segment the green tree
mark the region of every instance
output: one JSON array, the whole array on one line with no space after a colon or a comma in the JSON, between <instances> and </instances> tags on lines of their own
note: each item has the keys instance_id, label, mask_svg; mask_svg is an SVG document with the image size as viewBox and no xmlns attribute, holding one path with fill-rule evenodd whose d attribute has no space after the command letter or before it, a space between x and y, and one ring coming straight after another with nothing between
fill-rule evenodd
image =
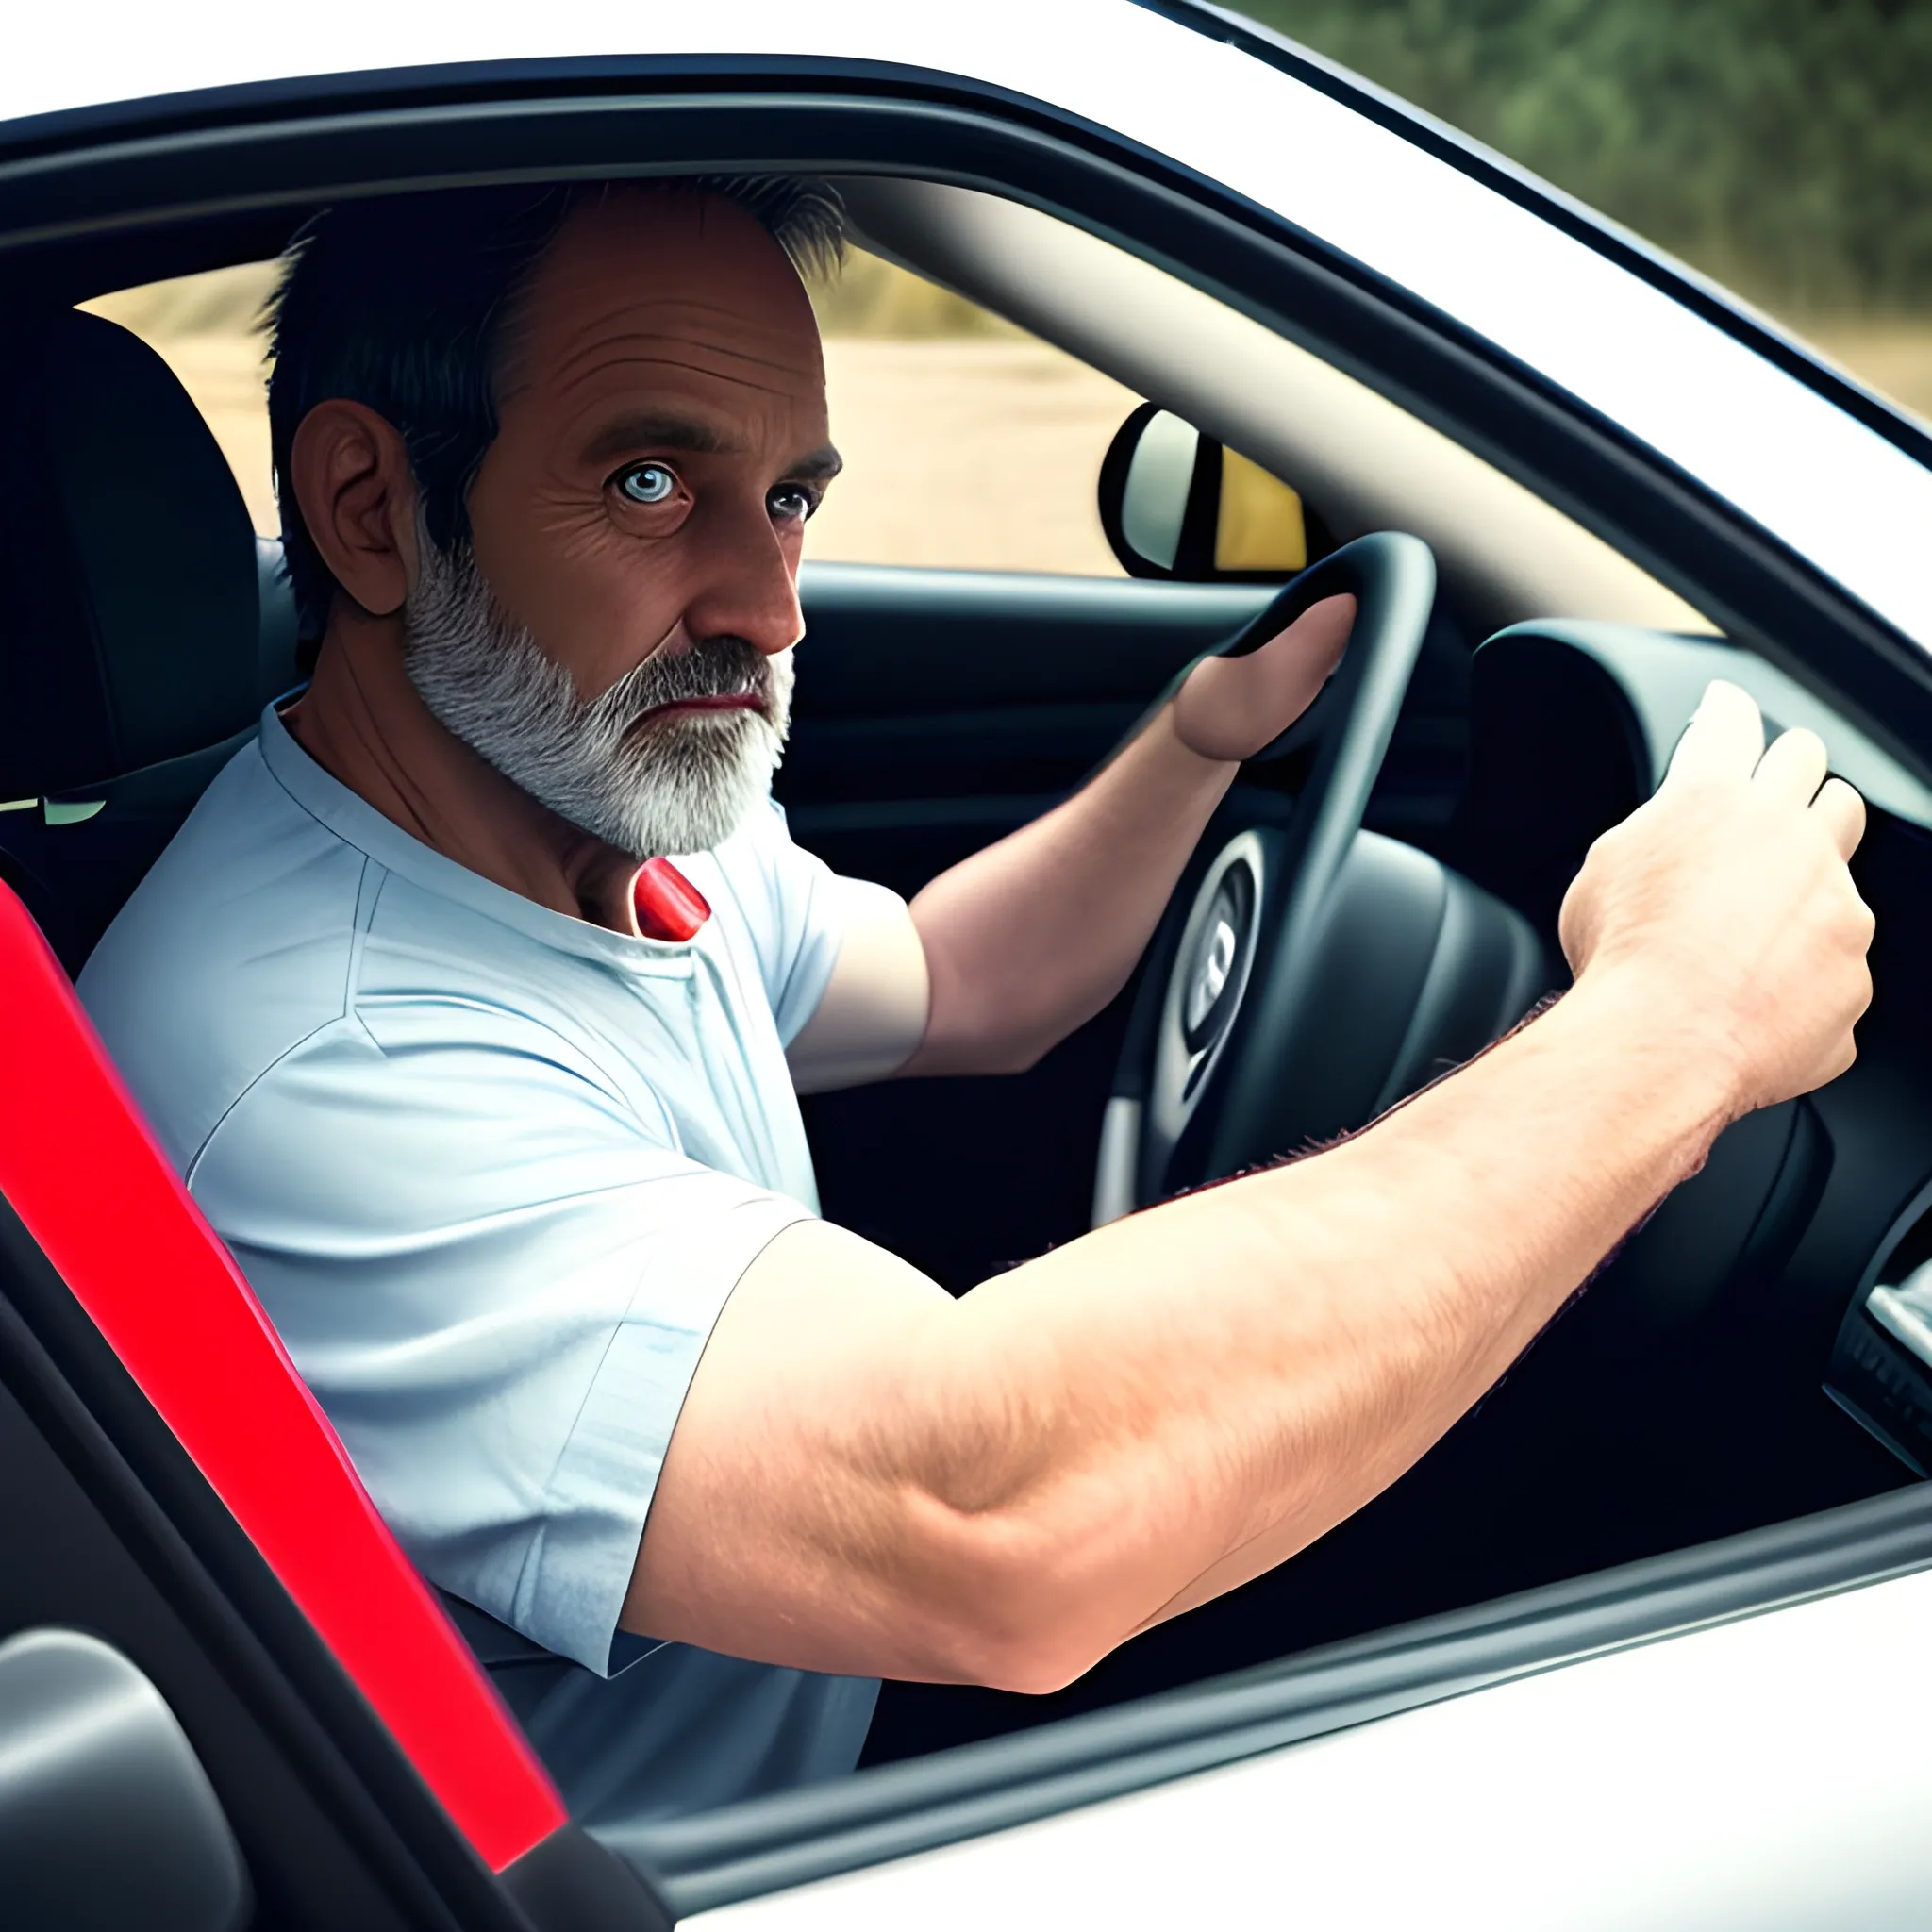
<instances>
[{"instance_id":1,"label":"green tree","mask_svg":"<svg viewBox=\"0 0 1932 1932\"><path fill-rule=\"evenodd\" d=\"M1797 317L1932 312L1932 0L1248 0L1245 11L1464 130L1755 299Z\"/></svg>"}]
</instances>

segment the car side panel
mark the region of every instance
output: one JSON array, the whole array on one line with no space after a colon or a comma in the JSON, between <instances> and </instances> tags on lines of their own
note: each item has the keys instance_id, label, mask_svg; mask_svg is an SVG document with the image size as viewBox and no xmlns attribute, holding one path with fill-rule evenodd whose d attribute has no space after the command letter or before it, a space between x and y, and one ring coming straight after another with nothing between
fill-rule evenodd
<instances>
[{"instance_id":1,"label":"car side panel","mask_svg":"<svg viewBox=\"0 0 1932 1932\"><path fill-rule=\"evenodd\" d=\"M1074 1924L1239 1926L1503 1932L1625 1932L1638 1925L1676 1931L1906 1932L1932 1922L1932 1765L1922 1746L1932 1713L1932 1674L1914 1668L1932 1610L1932 1573L1924 1572L1527 1677L1292 1747L1273 1756L986 1839L688 1919L708 1932L865 1932L872 1927L1053 1929Z\"/></svg>"}]
</instances>

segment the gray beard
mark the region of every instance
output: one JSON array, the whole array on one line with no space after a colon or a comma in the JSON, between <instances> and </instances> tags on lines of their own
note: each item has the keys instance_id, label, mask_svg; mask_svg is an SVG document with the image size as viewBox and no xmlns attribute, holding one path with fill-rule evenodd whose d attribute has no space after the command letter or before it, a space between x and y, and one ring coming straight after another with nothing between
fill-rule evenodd
<instances>
[{"instance_id":1,"label":"gray beard","mask_svg":"<svg viewBox=\"0 0 1932 1932\"><path fill-rule=\"evenodd\" d=\"M768 658L741 638L716 638L640 664L595 700L582 700L569 674L497 605L467 541L442 553L423 533L419 579L405 606L404 668L431 714L505 776L567 821L637 858L709 851L729 836L766 792L787 739L793 673L791 653ZM680 714L636 728L643 713L678 699L741 694L759 696L766 708Z\"/></svg>"}]
</instances>

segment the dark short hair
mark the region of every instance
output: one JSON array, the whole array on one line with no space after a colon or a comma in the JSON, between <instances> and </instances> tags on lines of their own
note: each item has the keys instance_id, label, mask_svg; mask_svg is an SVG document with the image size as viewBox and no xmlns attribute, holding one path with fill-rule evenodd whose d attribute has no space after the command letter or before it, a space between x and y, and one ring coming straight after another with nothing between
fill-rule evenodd
<instances>
[{"instance_id":1,"label":"dark short hair","mask_svg":"<svg viewBox=\"0 0 1932 1932\"><path fill-rule=\"evenodd\" d=\"M495 388L506 321L541 258L573 209L629 184L597 182L451 191L356 201L325 209L304 225L284 253L281 279L266 313L273 364L269 385L270 425L285 553L308 656L325 625L336 584L308 533L289 480L291 444L302 419L320 402L341 397L367 405L398 429L409 453L429 539L446 552L468 536L467 494L497 428ZM801 176L691 175L652 185L723 195L748 209L803 273L828 270L843 253L843 208L830 184Z\"/></svg>"}]
</instances>

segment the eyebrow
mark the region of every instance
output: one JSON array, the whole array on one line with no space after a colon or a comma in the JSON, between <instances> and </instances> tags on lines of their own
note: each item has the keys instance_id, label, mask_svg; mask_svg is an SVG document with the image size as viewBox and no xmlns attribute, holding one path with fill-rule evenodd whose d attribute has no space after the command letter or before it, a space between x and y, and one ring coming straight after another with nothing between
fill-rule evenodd
<instances>
[{"instance_id":1,"label":"eyebrow","mask_svg":"<svg viewBox=\"0 0 1932 1932\"><path fill-rule=\"evenodd\" d=\"M787 475L808 482L828 482L843 469L843 458L835 447L826 443L788 467Z\"/></svg>"},{"instance_id":2,"label":"eyebrow","mask_svg":"<svg viewBox=\"0 0 1932 1932\"><path fill-rule=\"evenodd\" d=\"M641 445L705 454L732 453L734 445L713 426L694 419L672 413L647 412L625 415L606 426L585 450L585 460L594 463L608 460Z\"/></svg>"}]
</instances>

